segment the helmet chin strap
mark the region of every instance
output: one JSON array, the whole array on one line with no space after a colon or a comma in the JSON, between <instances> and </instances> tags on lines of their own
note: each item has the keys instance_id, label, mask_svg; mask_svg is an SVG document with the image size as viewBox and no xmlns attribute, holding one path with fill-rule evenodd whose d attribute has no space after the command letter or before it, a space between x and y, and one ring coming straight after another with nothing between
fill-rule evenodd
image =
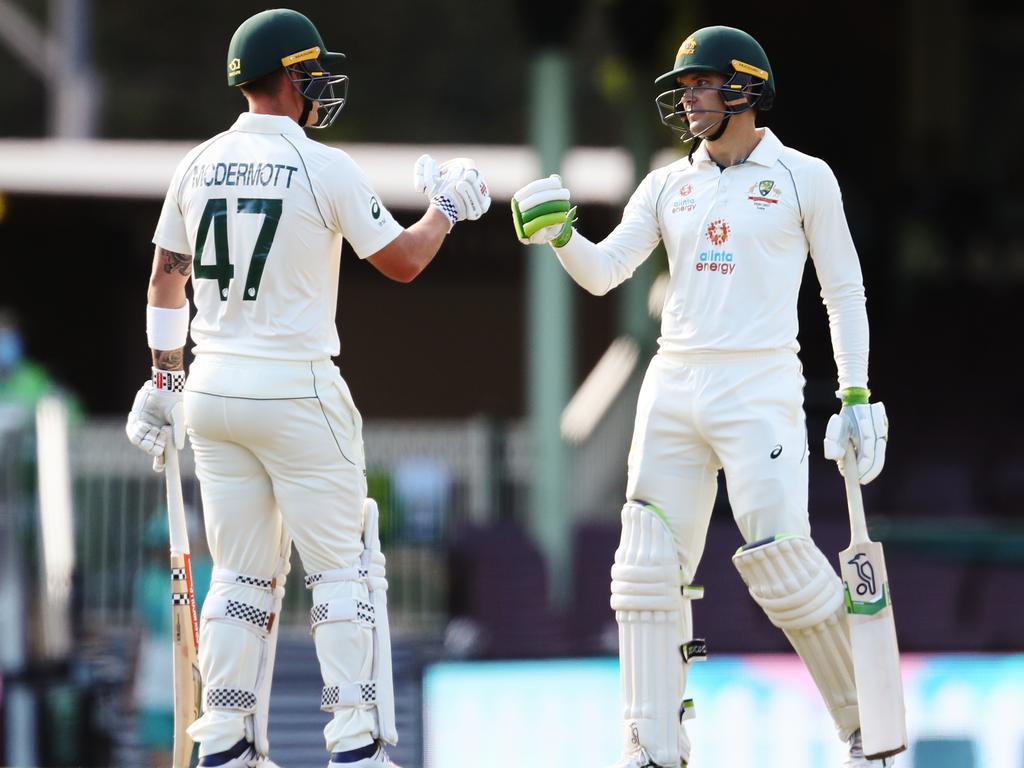
<instances>
[{"instance_id":1,"label":"helmet chin strap","mask_svg":"<svg viewBox=\"0 0 1024 768\"><path fill-rule=\"evenodd\" d=\"M306 122L312 110L314 102L307 97L303 96L303 109L299 119L299 126L305 128L306 126Z\"/></svg>"},{"instance_id":2,"label":"helmet chin strap","mask_svg":"<svg viewBox=\"0 0 1024 768\"><path fill-rule=\"evenodd\" d=\"M727 129L731 117L731 113L727 113L723 119L717 124L717 130L712 134L706 137L706 140L710 142L715 141L721 138Z\"/></svg>"}]
</instances>

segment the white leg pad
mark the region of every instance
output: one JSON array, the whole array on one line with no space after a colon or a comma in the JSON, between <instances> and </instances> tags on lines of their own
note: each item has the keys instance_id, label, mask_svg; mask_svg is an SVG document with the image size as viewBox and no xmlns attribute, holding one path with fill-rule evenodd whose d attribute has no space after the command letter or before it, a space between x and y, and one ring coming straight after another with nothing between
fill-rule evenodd
<instances>
[{"instance_id":1,"label":"white leg pad","mask_svg":"<svg viewBox=\"0 0 1024 768\"><path fill-rule=\"evenodd\" d=\"M314 592L311 623L325 685L322 692L321 709L335 715L325 730L328 752L343 751L353 747L347 742L366 733L389 744L397 744L397 731L395 727L390 637L387 613L385 563L379 542L377 505L372 499L367 499L364 508L364 550L358 566L312 574L306 577L306 586Z\"/></svg>"},{"instance_id":2,"label":"white leg pad","mask_svg":"<svg viewBox=\"0 0 1024 768\"><path fill-rule=\"evenodd\" d=\"M859 719L848 627L841 582L826 558L811 540L804 536L781 536L766 541L755 542L740 549L732 559L754 600L761 606L772 623L783 631L807 667L826 703L842 739L846 742L859 725Z\"/></svg>"},{"instance_id":3,"label":"white leg pad","mask_svg":"<svg viewBox=\"0 0 1024 768\"><path fill-rule=\"evenodd\" d=\"M253 742L258 755L268 755L267 720L277 636L277 621L284 593L284 583L289 567L290 542L286 538L282 543L282 554L272 577L242 574L221 568L214 568L209 593L203 607L200 646L200 665L204 683L202 716L187 730L193 739L200 742L200 755L219 752L232 746L243 736Z\"/></svg>"},{"instance_id":4,"label":"white leg pad","mask_svg":"<svg viewBox=\"0 0 1024 768\"><path fill-rule=\"evenodd\" d=\"M674 767L680 764L680 706L684 685L684 665L680 661L680 642L684 624L681 618L680 569L673 538L665 523L649 507L628 502L622 509L622 534L612 570L611 602L619 627L620 669L626 755L643 749L657 765Z\"/></svg>"}]
</instances>

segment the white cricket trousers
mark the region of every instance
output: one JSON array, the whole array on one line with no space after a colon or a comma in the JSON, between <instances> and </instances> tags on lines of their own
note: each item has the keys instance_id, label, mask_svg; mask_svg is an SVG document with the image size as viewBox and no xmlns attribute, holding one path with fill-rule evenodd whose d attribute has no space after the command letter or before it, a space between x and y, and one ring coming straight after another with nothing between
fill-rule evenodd
<instances>
[{"instance_id":1,"label":"white cricket trousers","mask_svg":"<svg viewBox=\"0 0 1024 768\"><path fill-rule=\"evenodd\" d=\"M361 419L337 367L329 361L285 362L230 355L199 355L190 370L184 400L186 425L194 453L202 497L207 538L215 567L259 578L272 578L280 558L282 542L293 541L307 575L356 565L363 548L361 537L363 503L367 493ZM238 645L238 630L226 622L203 621L199 661L206 685L239 686L233 678L251 679L256 661ZM333 682L366 679L370 672L372 637L370 630L350 624L350 636L325 649L317 632L317 650L323 676ZM336 714L325 730L329 750L349 749L369 743L373 712L350 710ZM212 754L232 746L245 735L243 714L213 712L204 728L200 754ZM287 587L302 590L302 579L293 577ZM364 586L352 584L363 591L354 597L366 599ZM235 599L246 600L241 591ZM317 704L311 692L312 709Z\"/></svg>"},{"instance_id":2,"label":"white cricket trousers","mask_svg":"<svg viewBox=\"0 0 1024 768\"><path fill-rule=\"evenodd\" d=\"M628 460L627 499L655 505L664 513L676 542L684 583L690 583L702 555L715 498L719 469L724 469L729 501L738 527L747 543L782 533L809 535L807 504L807 438L803 401L804 378L798 356L790 350L768 352L657 354L650 363L638 399L633 437Z\"/></svg>"}]
</instances>

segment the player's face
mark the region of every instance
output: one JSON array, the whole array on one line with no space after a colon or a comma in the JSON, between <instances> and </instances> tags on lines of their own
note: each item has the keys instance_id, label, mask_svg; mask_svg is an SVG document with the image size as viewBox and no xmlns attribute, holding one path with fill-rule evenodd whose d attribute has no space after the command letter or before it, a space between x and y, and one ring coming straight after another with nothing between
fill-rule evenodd
<instances>
[{"instance_id":1,"label":"player's face","mask_svg":"<svg viewBox=\"0 0 1024 768\"><path fill-rule=\"evenodd\" d=\"M679 87L683 89L679 104L686 114L690 131L697 134L711 126L711 124L722 119L722 112L727 108L718 89L727 81L723 75L712 72L706 73L688 73L680 76L677 80Z\"/></svg>"}]
</instances>

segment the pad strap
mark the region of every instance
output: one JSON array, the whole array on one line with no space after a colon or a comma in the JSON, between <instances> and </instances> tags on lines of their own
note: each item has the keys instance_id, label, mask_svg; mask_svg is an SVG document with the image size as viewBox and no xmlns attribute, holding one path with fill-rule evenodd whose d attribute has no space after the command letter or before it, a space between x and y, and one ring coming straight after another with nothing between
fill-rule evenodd
<instances>
[{"instance_id":1,"label":"pad strap","mask_svg":"<svg viewBox=\"0 0 1024 768\"><path fill-rule=\"evenodd\" d=\"M707 644L705 639L701 638L696 638L681 645L680 650L683 662L687 664L699 661L705 661L707 657Z\"/></svg>"},{"instance_id":2,"label":"pad strap","mask_svg":"<svg viewBox=\"0 0 1024 768\"><path fill-rule=\"evenodd\" d=\"M211 583L215 582L252 587L269 592L273 590L275 586L275 579L265 578L247 575L224 568L220 567L214 567L212 571Z\"/></svg>"},{"instance_id":3,"label":"pad strap","mask_svg":"<svg viewBox=\"0 0 1024 768\"><path fill-rule=\"evenodd\" d=\"M264 637L268 635L273 625L274 614L251 604L217 595L208 595L203 607L203 620L223 620L237 623L254 630Z\"/></svg>"},{"instance_id":4,"label":"pad strap","mask_svg":"<svg viewBox=\"0 0 1024 768\"><path fill-rule=\"evenodd\" d=\"M368 708L377 704L377 685L375 681L361 681L322 687L321 711L332 712L347 708Z\"/></svg>"},{"instance_id":5,"label":"pad strap","mask_svg":"<svg viewBox=\"0 0 1024 768\"><path fill-rule=\"evenodd\" d=\"M369 575L368 569L356 566L346 568L329 570L313 574L307 575L304 580L305 585L307 589L311 590L318 584L325 583L358 581L365 582Z\"/></svg>"},{"instance_id":6,"label":"pad strap","mask_svg":"<svg viewBox=\"0 0 1024 768\"><path fill-rule=\"evenodd\" d=\"M339 621L354 621L362 626L371 627L375 626L375 608L373 604L354 598L336 598L327 602L315 604L310 611L311 630L315 630L320 624Z\"/></svg>"},{"instance_id":7,"label":"pad strap","mask_svg":"<svg viewBox=\"0 0 1024 768\"><path fill-rule=\"evenodd\" d=\"M249 713L255 712L257 699L256 695L253 691L234 688L207 688L204 693L204 710L222 710Z\"/></svg>"}]
</instances>

